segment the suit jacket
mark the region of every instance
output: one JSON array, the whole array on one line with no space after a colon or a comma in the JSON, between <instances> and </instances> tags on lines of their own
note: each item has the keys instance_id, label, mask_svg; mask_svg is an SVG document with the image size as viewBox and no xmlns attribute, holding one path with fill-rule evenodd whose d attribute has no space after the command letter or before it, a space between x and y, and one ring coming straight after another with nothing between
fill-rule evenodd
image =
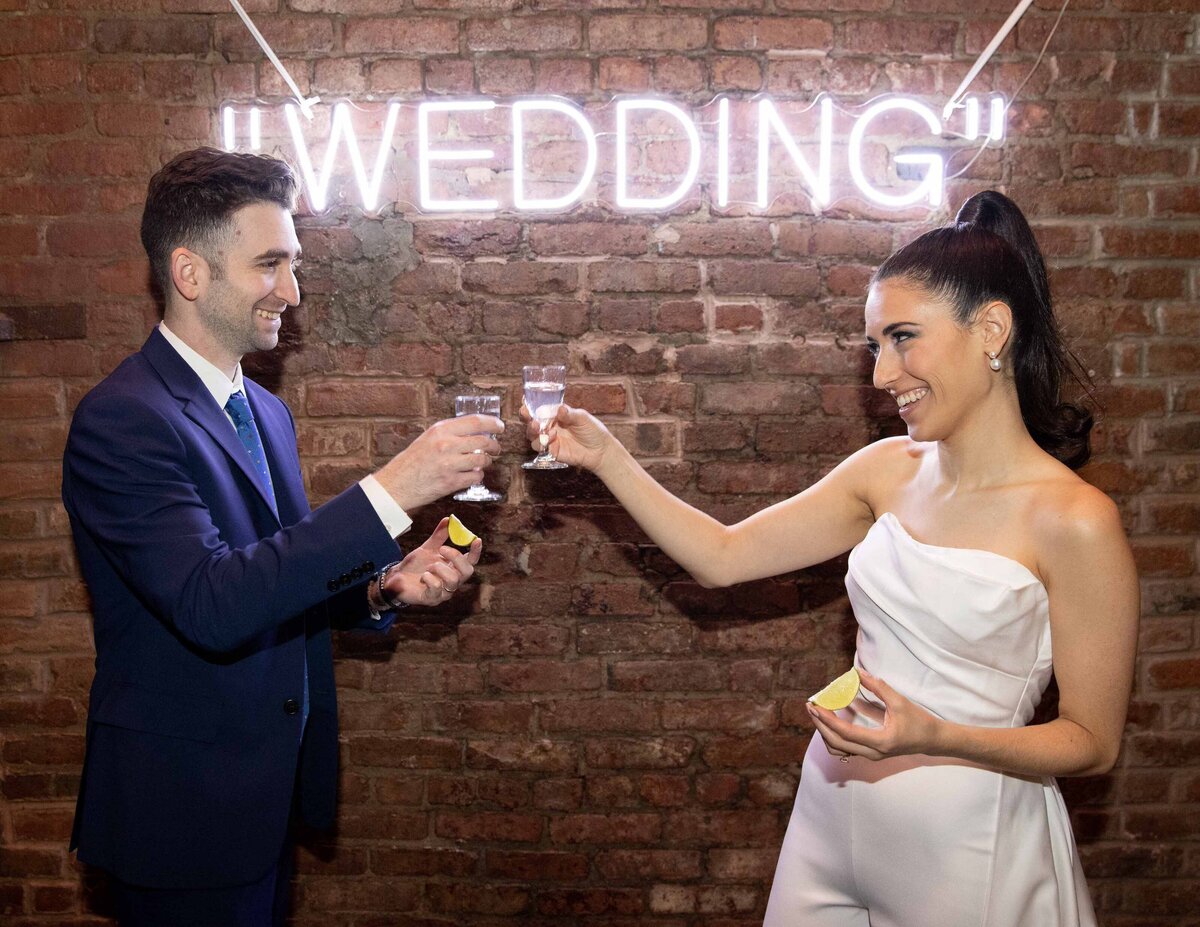
<instances>
[{"instance_id":1,"label":"suit jacket","mask_svg":"<svg viewBox=\"0 0 1200 927\"><path fill-rule=\"evenodd\" d=\"M373 572L399 557L399 550L357 484L312 512L304 494L292 417L283 402L247 379L244 388L262 437L277 499L277 517L232 425L194 372L156 329L143 346L83 399L74 416L64 458L63 497L93 607L97 661L88 717L86 753L72 840L80 859L133 884L167 888L222 887L254 882L278 859L295 797L302 818L321 829L333 823L337 769L337 720L330 637L330 617L369 620L363 585ZM308 660L310 711L301 746L304 658Z\"/></svg>"}]
</instances>

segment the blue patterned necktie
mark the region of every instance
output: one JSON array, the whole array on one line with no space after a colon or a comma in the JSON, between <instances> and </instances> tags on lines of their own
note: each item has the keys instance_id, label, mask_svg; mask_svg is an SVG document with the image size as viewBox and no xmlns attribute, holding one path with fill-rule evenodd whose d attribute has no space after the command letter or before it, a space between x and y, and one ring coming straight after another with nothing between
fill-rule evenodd
<instances>
[{"instance_id":1,"label":"blue patterned necktie","mask_svg":"<svg viewBox=\"0 0 1200 927\"><path fill-rule=\"evenodd\" d=\"M267 464L263 445L246 397L240 392L233 392L224 409L231 416L239 438L247 452L265 490L273 511L277 512L276 500L269 468Z\"/></svg>"},{"instance_id":2,"label":"blue patterned necktie","mask_svg":"<svg viewBox=\"0 0 1200 927\"><path fill-rule=\"evenodd\" d=\"M241 392L234 392L230 396L225 407L235 426L239 438L247 452L266 492L273 511L278 512L270 471L266 461L264 448L253 416L246 398ZM306 653L305 655L301 731L303 732L309 712L309 692Z\"/></svg>"}]
</instances>

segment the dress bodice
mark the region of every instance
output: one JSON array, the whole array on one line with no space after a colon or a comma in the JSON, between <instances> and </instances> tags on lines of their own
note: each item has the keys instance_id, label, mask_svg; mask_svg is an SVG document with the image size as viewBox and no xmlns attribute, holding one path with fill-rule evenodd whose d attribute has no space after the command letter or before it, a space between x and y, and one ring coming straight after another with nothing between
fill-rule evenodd
<instances>
[{"instance_id":1,"label":"dress bodice","mask_svg":"<svg viewBox=\"0 0 1200 927\"><path fill-rule=\"evenodd\" d=\"M1019 727L1029 722L1052 674L1048 592L1038 578L1023 564L992 551L934 546L913 539L893 514L884 512L850 554L846 585L859 628L856 659L860 666L941 718L958 723L995 727Z\"/></svg>"}]
</instances>

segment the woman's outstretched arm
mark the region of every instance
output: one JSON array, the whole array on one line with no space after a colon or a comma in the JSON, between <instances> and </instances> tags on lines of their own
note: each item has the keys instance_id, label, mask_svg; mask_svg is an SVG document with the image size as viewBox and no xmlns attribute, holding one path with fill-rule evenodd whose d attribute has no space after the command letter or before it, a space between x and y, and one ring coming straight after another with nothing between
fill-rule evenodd
<instances>
[{"instance_id":1,"label":"woman's outstretched arm","mask_svg":"<svg viewBox=\"0 0 1200 927\"><path fill-rule=\"evenodd\" d=\"M676 497L655 481L597 419L583 410L562 405L550 429L550 450L558 460L594 471L647 534L669 556L686 569L702 586L718 587L776 575L817 564L845 552L862 539L874 518L864 490L870 474L883 465L887 441L871 445L848 458L813 486L730 527ZM536 424L531 423L528 432L532 447L539 448Z\"/></svg>"}]
</instances>

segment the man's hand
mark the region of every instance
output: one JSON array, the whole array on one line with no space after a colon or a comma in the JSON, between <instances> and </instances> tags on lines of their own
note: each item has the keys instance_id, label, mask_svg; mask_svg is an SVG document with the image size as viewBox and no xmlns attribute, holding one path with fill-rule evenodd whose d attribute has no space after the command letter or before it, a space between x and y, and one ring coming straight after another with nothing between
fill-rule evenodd
<instances>
[{"instance_id":1,"label":"man's hand","mask_svg":"<svg viewBox=\"0 0 1200 927\"><path fill-rule=\"evenodd\" d=\"M484 415L468 415L436 422L373 475L405 512L410 512L428 503L481 482L484 477L484 471L502 451L494 436L505 429L501 419Z\"/></svg>"},{"instance_id":2,"label":"man's hand","mask_svg":"<svg viewBox=\"0 0 1200 927\"><path fill-rule=\"evenodd\" d=\"M426 542L409 553L388 575L384 590L393 602L399 600L411 605L438 605L448 600L472 575L481 553L482 541L476 537L466 555L444 543L448 540L448 518L443 518Z\"/></svg>"}]
</instances>

